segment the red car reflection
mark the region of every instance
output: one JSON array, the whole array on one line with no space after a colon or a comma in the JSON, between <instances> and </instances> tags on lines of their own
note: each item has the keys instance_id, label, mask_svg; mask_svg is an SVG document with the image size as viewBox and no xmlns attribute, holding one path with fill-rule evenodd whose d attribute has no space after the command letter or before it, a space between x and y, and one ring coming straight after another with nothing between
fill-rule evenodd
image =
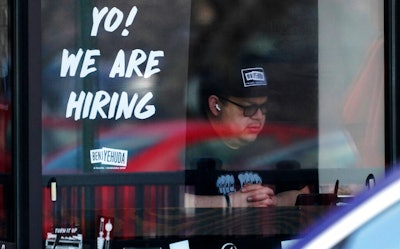
<instances>
[{"instance_id":1,"label":"red car reflection","mask_svg":"<svg viewBox=\"0 0 400 249\"><path fill-rule=\"evenodd\" d=\"M168 121L142 125L143 124L122 125L115 129L100 131L97 139L89 144L95 149L104 147L122 150L126 150L128 154L127 167L123 169L123 172L154 172L175 171L185 169L185 148L189 146L194 146L215 139L219 139L207 124L203 121ZM75 134L77 139L64 147L55 151L50 151L43 155L43 175L62 174L74 174L96 172L96 170L85 172L83 156L89 157L88 150L84 156L83 148L86 146L82 143L78 143L78 135L79 129L72 129L67 127L61 128L55 126L53 127L46 127L44 131L44 143L46 143L46 134L63 139L62 135L72 137L74 136L69 134ZM284 150L287 146L313 139L317 133L315 129L304 127L299 127L282 124L271 124L266 125L260 134L259 139L266 140L264 144L269 144L273 150L264 152L265 156L272 155L278 150ZM317 146L315 143L314 148L309 148L309 153L315 153ZM282 157L294 156L286 154Z\"/></svg>"}]
</instances>

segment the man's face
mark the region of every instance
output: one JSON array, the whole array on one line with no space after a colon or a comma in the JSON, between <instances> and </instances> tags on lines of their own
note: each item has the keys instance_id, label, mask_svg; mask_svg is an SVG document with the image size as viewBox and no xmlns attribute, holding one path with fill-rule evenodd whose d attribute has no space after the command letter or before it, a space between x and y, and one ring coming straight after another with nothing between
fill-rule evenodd
<instances>
[{"instance_id":1,"label":"man's face","mask_svg":"<svg viewBox=\"0 0 400 249\"><path fill-rule=\"evenodd\" d=\"M262 105L267 103L267 97L242 98L234 97L229 97L227 98L220 98L220 102L222 103L222 107L220 113L220 121L225 133L228 134L235 134L235 138L230 141L231 142L239 147L254 141L263 128L264 124L265 124L266 116L259 107L254 114L249 116L249 112L245 113L243 107L248 107L252 105Z\"/></svg>"}]
</instances>

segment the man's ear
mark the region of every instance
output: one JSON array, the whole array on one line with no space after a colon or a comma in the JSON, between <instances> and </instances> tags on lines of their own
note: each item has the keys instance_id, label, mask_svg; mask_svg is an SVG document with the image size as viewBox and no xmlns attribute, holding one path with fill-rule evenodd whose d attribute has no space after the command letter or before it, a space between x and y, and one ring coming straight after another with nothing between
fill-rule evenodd
<instances>
[{"instance_id":1,"label":"man's ear","mask_svg":"<svg viewBox=\"0 0 400 249\"><path fill-rule=\"evenodd\" d=\"M215 116L219 116L219 112L221 111L219 100L219 98L215 95L210 95L208 99L208 106L211 113Z\"/></svg>"}]
</instances>

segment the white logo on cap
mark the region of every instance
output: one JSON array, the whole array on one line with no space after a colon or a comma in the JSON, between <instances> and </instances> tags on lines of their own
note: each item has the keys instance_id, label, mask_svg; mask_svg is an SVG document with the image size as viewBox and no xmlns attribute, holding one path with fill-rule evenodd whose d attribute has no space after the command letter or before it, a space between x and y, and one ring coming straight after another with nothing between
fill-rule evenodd
<instances>
[{"instance_id":1,"label":"white logo on cap","mask_svg":"<svg viewBox=\"0 0 400 249\"><path fill-rule=\"evenodd\" d=\"M245 69L242 69L241 71L243 82L244 87L247 87L267 85L267 81L265 76L263 68L249 68Z\"/></svg>"}]
</instances>

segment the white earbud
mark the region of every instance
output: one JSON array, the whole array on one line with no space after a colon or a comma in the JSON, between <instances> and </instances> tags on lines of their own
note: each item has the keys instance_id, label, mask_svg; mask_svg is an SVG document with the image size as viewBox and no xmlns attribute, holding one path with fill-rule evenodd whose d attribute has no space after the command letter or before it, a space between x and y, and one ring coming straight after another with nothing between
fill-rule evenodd
<instances>
[{"instance_id":1,"label":"white earbud","mask_svg":"<svg viewBox=\"0 0 400 249\"><path fill-rule=\"evenodd\" d=\"M219 105L217 104L216 103L215 108L219 111L221 111L221 109Z\"/></svg>"}]
</instances>

